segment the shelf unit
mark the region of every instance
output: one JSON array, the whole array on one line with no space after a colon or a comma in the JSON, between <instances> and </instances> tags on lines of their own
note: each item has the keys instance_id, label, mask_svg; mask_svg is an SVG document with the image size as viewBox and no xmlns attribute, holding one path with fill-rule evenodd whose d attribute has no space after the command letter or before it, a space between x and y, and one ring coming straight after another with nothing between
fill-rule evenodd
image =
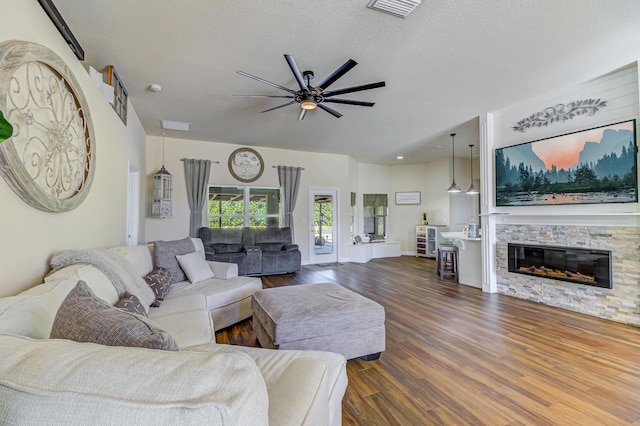
<instances>
[{"instance_id":1,"label":"shelf unit","mask_svg":"<svg viewBox=\"0 0 640 426\"><path fill-rule=\"evenodd\" d=\"M416 256L419 257L436 258L438 245L440 244L442 239L441 232L448 230L445 225L418 225L416 228Z\"/></svg>"}]
</instances>

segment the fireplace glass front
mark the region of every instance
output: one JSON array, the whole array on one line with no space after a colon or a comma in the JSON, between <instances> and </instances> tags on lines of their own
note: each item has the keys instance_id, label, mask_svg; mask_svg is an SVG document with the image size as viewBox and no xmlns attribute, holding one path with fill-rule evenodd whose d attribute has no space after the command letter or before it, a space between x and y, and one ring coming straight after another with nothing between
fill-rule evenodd
<instances>
[{"instance_id":1,"label":"fireplace glass front","mask_svg":"<svg viewBox=\"0 0 640 426\"><path fill-rule=\"evenodd\" d=\"M508 243L508 270L511 272L559 280L605 288L612 288L611 267L611 251L566 247L517 244Z\"/></svg>"}]
</instances>

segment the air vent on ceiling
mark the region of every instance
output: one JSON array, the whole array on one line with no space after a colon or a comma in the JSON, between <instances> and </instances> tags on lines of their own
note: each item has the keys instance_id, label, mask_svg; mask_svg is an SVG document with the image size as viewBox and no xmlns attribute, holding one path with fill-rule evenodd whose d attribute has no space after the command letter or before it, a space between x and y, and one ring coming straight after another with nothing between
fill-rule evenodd
<instances>
[{"instance_id":1,"label":"air vent on ceiling","mask_svg":"<svg viewBox=\"0 0 640 426\"><path fill-rule=\"evenodd\" d=\"M367 7L381 11L387 13L400 17L404 18L410 13L418 6L421 4L421 0L371 0Z\"/></svg>"}]
</instances>

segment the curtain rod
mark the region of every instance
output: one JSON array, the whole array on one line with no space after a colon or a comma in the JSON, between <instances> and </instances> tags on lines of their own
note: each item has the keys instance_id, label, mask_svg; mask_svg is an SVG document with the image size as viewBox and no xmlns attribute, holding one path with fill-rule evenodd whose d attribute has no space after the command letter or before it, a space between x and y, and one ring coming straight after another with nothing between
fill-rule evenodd
<instances>
[{"instance_id":1,"label":"curtain rod","mask_svg":"<svg viewBox=\"0 0 640 426\"><path fill-rule=\"evenodd\" d=\"M211 161L211 163L218 164L220 164L220 161ZM189 159L188 158L181 158L180 161L184 161Z\"/></svg>"},{"instance_id":2,"label":"curtain rod","mask_svg":"<svg viewBox=\"0 0 640 426\"><path fill-rule=\"evenodd\" d=\"M273 168L282 167L280 166L273 166L271 167ZM301 167L300 168L301 170L305 170L305 168ZM283 167L294 167L292 166L282 166Z\"/></svg>"}]
</instances>

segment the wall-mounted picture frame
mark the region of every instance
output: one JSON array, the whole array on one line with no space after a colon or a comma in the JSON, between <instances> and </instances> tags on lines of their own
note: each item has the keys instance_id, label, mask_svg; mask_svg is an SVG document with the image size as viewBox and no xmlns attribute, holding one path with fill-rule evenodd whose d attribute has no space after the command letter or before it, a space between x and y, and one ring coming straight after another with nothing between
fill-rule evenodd
<instances>
[{"instance_id":1,"label":"wall-mounted picture frame","mask_svg":"<svg viewBox=\"0 0 640 426\"><path fill-rule=\"evenodd\" d=\"M495 149L495 182L496 206L522 206L578 204L623 203L638 203L638 191L636 119L625 121L606 125L507 147Z\"/></svg>"},{"instance_id":2,"label":"wall-mounted picture frame","mask_svg":"<svg viewBox=\"0 0 640 426\"><path fill-rule=\"evenodd\" d=\"M395 192L395 205L421 205L421 191L413 191L411 192Z\"/></svg>"}]
</instances>

